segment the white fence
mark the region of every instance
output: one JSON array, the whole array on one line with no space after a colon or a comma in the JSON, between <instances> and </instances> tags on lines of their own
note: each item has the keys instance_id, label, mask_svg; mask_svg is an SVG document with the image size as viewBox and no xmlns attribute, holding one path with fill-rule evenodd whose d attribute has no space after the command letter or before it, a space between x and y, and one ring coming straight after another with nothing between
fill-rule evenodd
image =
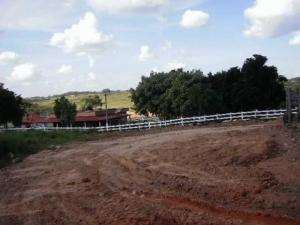
<instances>
[{"instance_id":1,"label":"white fence","mask_svg":"<svg viewBox=\"0 0 300 225\"><path fill-rule=\"evenodd\" d=\"M189 124L201 124L211 122L218 122L239 120L262 119L264 120L275 119L283 116L286 111L285 108L281 110L273 110L253 111L232 113L208 115L192 117L175 119L159 121L149 122L132 123L116 125L111 126L91 127L49 127L27 128L16 128L0 129L0 131L26 131L30 130L53 131L57 130L72 131L85 131L94 130L100 132L121 131L134 130L149 129L157 127L164 127L177 125L181 125L183 126ZM293 109L293 114L297 114L297 109Z\"/></svg>"}]
</instances>

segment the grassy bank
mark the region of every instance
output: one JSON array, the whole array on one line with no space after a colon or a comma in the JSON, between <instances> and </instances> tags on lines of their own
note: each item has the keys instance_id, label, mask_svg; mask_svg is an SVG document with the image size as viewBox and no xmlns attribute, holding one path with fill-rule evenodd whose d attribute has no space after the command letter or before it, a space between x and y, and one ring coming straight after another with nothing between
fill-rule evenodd
<instances>
[{"instance_id":1,"label":"grassy bank","mask_svg":"<svg viewBox=\"0 0 300 225\"><path fill-rule=\"evenodd\" d=\"M72 141L83 141L92 140L100 136L99 134L94 132L69 132L55 131L51 132L33 131L29 131L25 132L4 132L0 133L0 168L5 166L11 163L21 161L25 157L31 154L33 154L44 149L57 149L58 146L65 144Z\"/></svg>"},{"instance_id":2,"label":"grassy bank","mask_svg":"<svg viewBox=\"0 0 300 225\"><path fill-rule=\"evenodd\" d=\"M131 100L131 95L129 91L122 91L118 92L114 92L109 94L107 98L108 104L108 108L128 108L132 111L133 104ZM49 98L44 98L36 100L37 99L31 99L30 102L37 105L40 111L45 112L52 112L53 110L54 102L57 97L51 97ZM66 96L70 101L76 103L79 111L82 107L84 103L84 99L88 97L89 96L99 95L103 102L104 102L104 95L103 93L100 93L96 94L86 94L66 95Z\"/></svg>"}]
</instances>

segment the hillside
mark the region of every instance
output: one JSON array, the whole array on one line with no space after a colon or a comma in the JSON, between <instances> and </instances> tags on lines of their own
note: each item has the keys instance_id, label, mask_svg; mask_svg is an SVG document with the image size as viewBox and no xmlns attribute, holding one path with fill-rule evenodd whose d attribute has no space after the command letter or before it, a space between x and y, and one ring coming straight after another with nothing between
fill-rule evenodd
<instances>
[{"instance_id":1,"label":"hillside","mask_svg":"<svg viewBox=\"0 0 300 225\"><path fill-rule=\"evenodd\" d=\"M52 112L53 107L55 99L56 99L62 96L66 96L70 101L76 103L78 109L81 109L84 99L88 97L88 96L99 95L103 102L104 102L104 94L101 92L69 92L64 94L46 97L34 97L27 99L30 102L36 106L34 107L36 111L45 112ZM133 104L131 101L130 96L130 92L128 91L112 91L108 96L107 98L108 102L108 108L130 108L131 111L132 109Z\"/></svg>"},{"instance_id":2,"label":"hillside","mask_svg":"<svg viewBox=\"0 0 300 225\"><path fill-rule=\"evenodd\" d=\"M299 89L300 91L300 77L295 77L297 78L293 78L289 80L289 85L295 90Z\"/></svg>"}]
</instances>

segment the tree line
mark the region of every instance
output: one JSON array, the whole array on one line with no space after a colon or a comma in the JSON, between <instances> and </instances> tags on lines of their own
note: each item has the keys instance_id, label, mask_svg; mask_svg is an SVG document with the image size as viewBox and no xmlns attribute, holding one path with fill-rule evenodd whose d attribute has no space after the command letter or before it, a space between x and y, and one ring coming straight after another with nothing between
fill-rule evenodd
<instances>
[{"instance_id":1,"label":"tree line","mask_svg":"<svg viewBox=\"0 0 300 225\"><path fill-rule=\"evenodd\" d=\"M260 55L253 55L253 57L246 59L242 67L233 67L225 71L218 72L214 74L210 73L205 76L201 70L184 71L183 69L173 70L169 72L152 72L149 77L143 76L136 89L131 89L132 97L136 112L146 115L153 114L163 118L168 118L192 116L196 115L220 113L254 110L271 109L275 109L284 106L285 96L285 90L284 85L287 80L284 76L279 75L276 67L267 65L267 57Z\"/></svg>"}]
</instances>

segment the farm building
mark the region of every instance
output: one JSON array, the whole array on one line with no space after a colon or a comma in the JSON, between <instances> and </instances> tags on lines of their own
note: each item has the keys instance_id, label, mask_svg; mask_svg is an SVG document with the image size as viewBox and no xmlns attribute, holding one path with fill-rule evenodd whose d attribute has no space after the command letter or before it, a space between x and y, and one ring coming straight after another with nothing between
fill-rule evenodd
<instances>
[{"instance_id":1,"label":"farm building","mask_svg":"<svg viewBox=\"0 0 300 225\"><path fill-rule=\"evenodd\" d=\"M104 126L106 123L106 110L100 110L98 111L94 111L78 112L76 116L74 121L73 126L80 127L89 127ZM29 113L23 118L22 125L24 127L35 127L39 126L46 127L52 127L61 126L59 119L53 114L46 116L42 116L38 114L34 113ZM123 108L119 109L108 109L108 123L111 125L126 123L128 118L128 114L127 113L129 109L127 108Z\"/></svg>"}]
</instances>

